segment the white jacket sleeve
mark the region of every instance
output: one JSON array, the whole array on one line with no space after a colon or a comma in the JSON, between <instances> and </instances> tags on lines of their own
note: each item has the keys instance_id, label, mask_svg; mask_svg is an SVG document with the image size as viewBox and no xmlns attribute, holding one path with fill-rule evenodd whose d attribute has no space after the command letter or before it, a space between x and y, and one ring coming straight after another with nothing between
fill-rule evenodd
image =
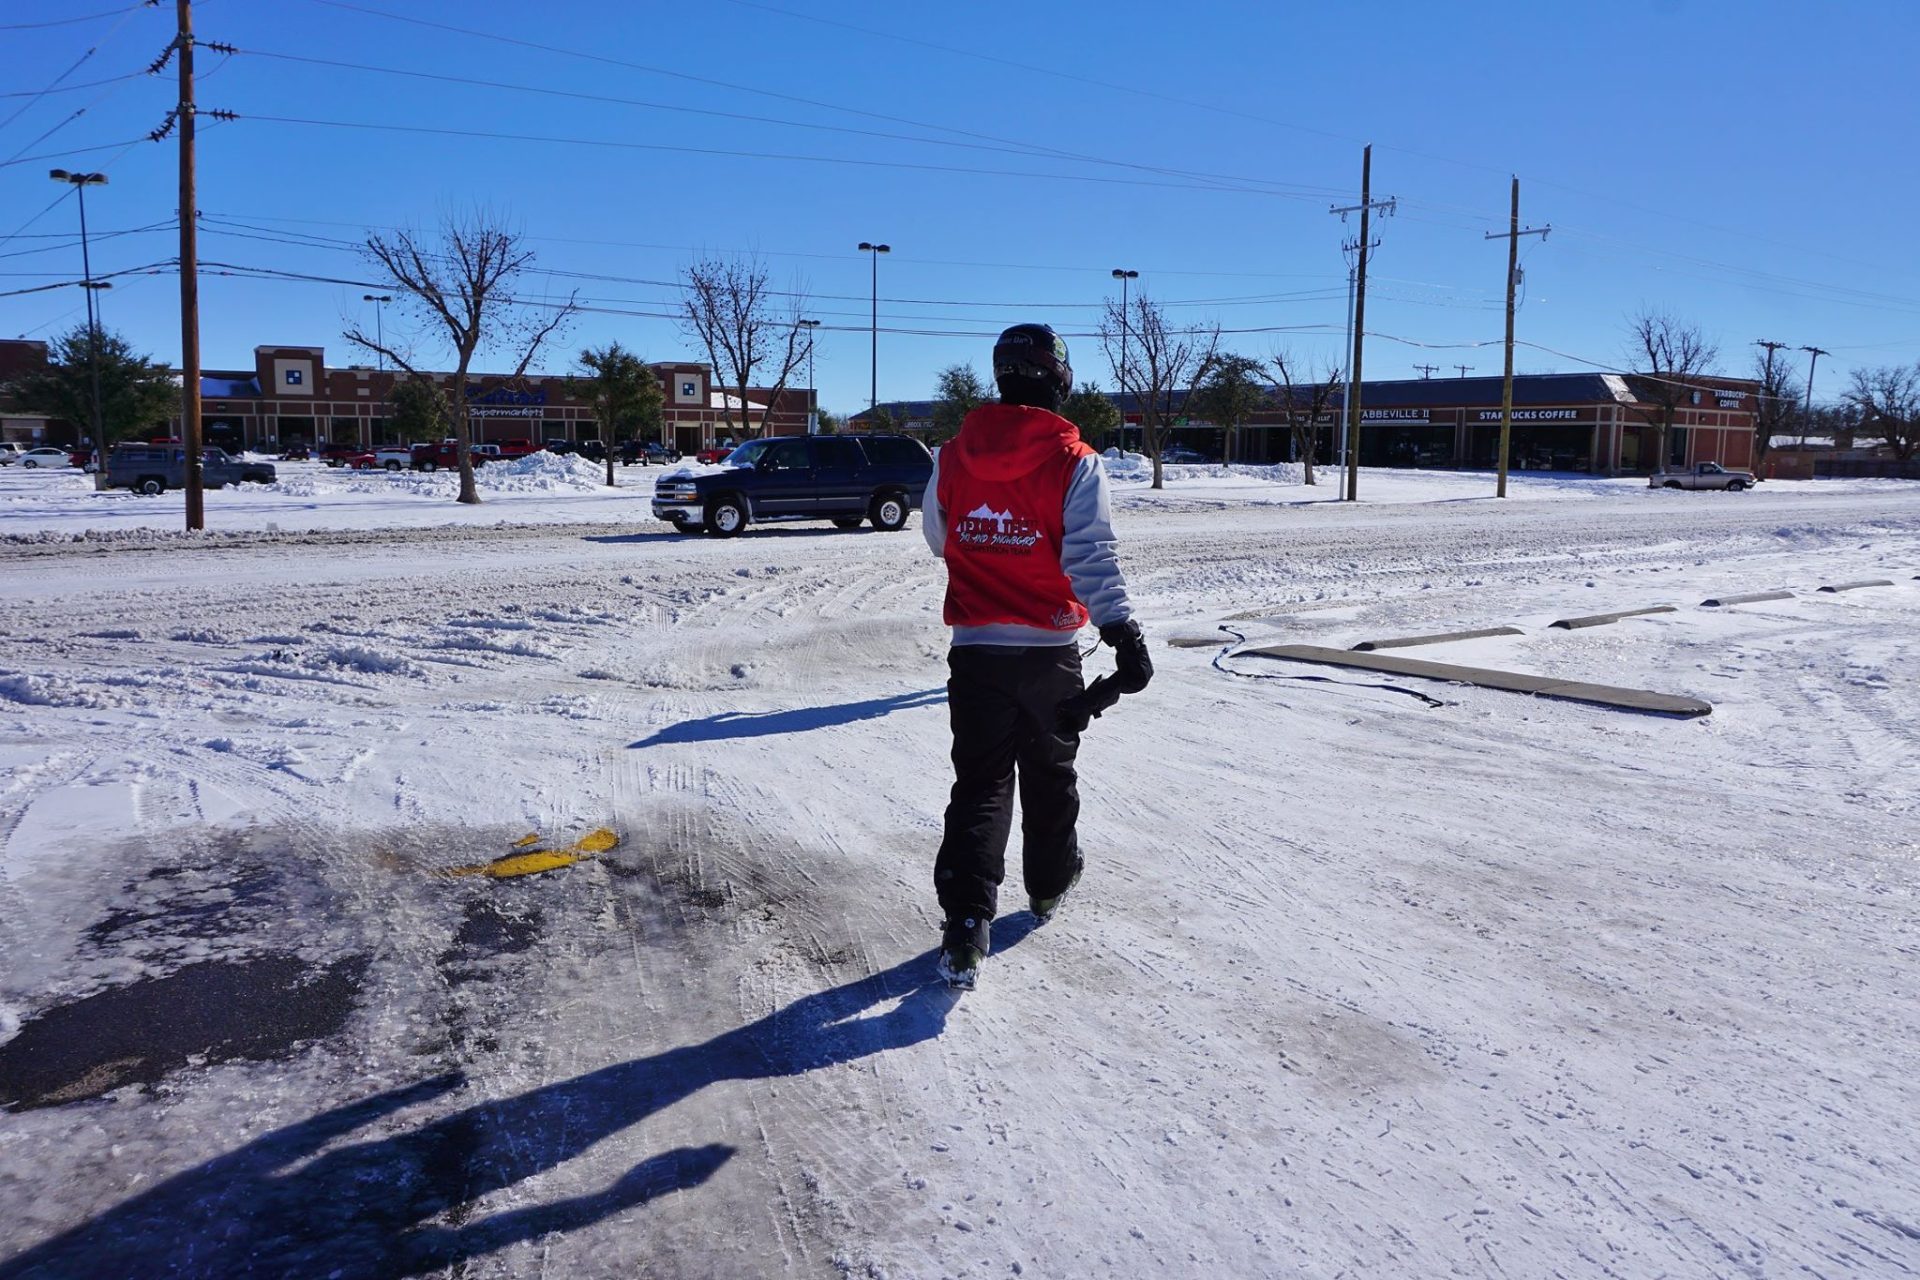
<instances>
[{"instance_id":1,"label":"white jacket sleeve","mask_svg":"<svg viewBox=\"0 0 1920 1280\"><path fill-rule=\"evenodd\" d=\"M1133 614L1117 554L1117 541L1112 527L1109 493L1105 469L1098 455L1083 456L1068 488L1064 506L1064 530L1060 561L1078 599L1086 606L1096 628L1128 620Z\"/></svg>"},{"instance_id":2,"label":"white jacket sleeve","mask_svg":"<svg viewBox=\"0 0 1920 1280\"><path fill-rule=\"evenodd\" d=\"M938 495L939 467L940 450L935 450L933 468L922 499L922 533L936 558L944 558L944 544L947 530L945 514L941 508Z\"/></svg>"}]
</instances>

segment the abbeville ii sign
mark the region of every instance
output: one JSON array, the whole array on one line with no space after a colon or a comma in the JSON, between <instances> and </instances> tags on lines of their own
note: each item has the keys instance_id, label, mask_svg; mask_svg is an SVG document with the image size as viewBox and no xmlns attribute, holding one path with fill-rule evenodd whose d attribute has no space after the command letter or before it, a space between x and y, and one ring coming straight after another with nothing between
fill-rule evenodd
<instances>
[{"instance_id":1,"label":"abbeville ii sign","mask_svg":"<svg viewBox=\"0 0 1920 1280\"><path fill-rule=\"evenodd\" d=\"M1516 409L1512 411L1512 420L1516 422L1573 422L1579 420L1580 411L1572 408L1550 409ZM1500 422L1504 413L1498 409L1478 411L1478 422Z\"/></svg>"},{"instance_id":2,"label":"abbeville ii sign","mask_svg":"<svg viewBox=\"0 0 1920 1280\"><path fill-rule=\"evenodd\" d=\"M482 392L477 385L469 384L466 391L470 415L477 417L511 417L542 418L548 399L547 390L543 387L536 390L520 390L498 387Z\"/></svg>"},{"instance_id":3,"label":"abbeville ii sign","mask_svg":"<svg viewBox=\"0 0 1920 1280\"><path fill-rule=\"evenodd\" d=\"M1363 404L1361 417L1362 423L1377 423L1396 422L1425 423L1429 422L1429 409L1366 408Z\"/></svg>"}]
</instances>

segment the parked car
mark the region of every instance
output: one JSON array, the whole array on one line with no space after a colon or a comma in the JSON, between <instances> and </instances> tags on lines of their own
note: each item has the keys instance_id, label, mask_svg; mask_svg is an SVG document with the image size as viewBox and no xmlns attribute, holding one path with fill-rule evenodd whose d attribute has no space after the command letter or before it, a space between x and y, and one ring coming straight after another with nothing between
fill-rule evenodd
<instances>
[{"instance_id":1,"label":"parked car","mask_svg":"<svg viewBox=\"0 0 1920 1280\"><path fill-rule=\"evenodd\" d=\"M576 448L576 453L582 457L597 462L604 462L607 456L607 452L603 443L595 438L579 442Z\"/></svg>"},{"instance_id":2,"label":"parked car","mask_svg":"<svg viewBox=\"0 0 1920 1280\"><path fill-rule=\"evenodd\" d=\"M421 443L410 446L410 467L415 470L431 472L441 469L458 469L457 443L452 439L446 439L436 443ZM489 457L476 446L470 452L471 463L476 468L485 464Z\"/></svg>"},{"instance_id":3,"label":"parked car","mask_svg":"<svg viewBox=\"0 0 1920 1280\"><path fill-rule=\"evenodd\" d=\"M544 446L545 450L556 455L564 456L576 452L575 445L570 441L562 439L548 440Z\"/></svg>"},{"instance_id":4,"label":"parked car","mask_svg":"<svg viewBox=\"0 0 1920 1280\"><path fill-rule=\"evenodd\" d=\"M76 468L88 471L94 471L95 452L91 448L83 447L76 447L68 451L68 464Z\"/></svg>"},{"instance_id":5,"label":"parked car","mask_svg":"<svg viewBox=\"0 0 1920 1280\"><path fill-rule=\"evenodd\" d=\"M376 465L388 471L397 471L408 469L412 463L412 445L391 445L378 447L373 454Z\"/></svg>"},{"instance_id":6,"label":"parked car","mask_svg":"<svg viewBox=\"0 0 1920 1280\"><path fill-rule=\"evenodd\" d=\"M646 441L628 440L621 444L621 461L623 465L632 465L637 462L641 465L666 464L678 463L682 457L677 449L657 441Z\"/></svg>"},{"instance_id":7,"label":"parked car","mask_svg":"<svg viewBox=\"0 0 1920 1280\"><path fill-rule=\"evenodd\" d=\"M347 460L366 452L362 446L356 444L340 443L327 443L318 447L317 456L325 465L332 467L347 465Z\"/></svg>"},{"instance_id":8,"label":"parked car","mask_svg":"<svg viewBox=\"0 0 1920 1280\"><path fill-rule=\"evenodd\" d=\"M105 487L131 489L138 493L156 495L170 488L184 488L187 478L186 451L179 446L126 443L113 447L107 457ZM273 483L278 476L272 463L234 458L218 448L209 447L202 452L202 483L206 488L217 489L250 481Z\"/></svg>"},{"instance_id":9,"label":"parked car","mask_svg":"<svg viewBox=\"0 0 1920 1280\"><path fill-rule=\"evenodd\" d=\"M710 465L717 464L725 460L734 450L736 446L727 443L716 446L710 446L697 452L695 456L696 461L704 465Z\"/></svg>"},{"instance_id":10,"label":"parked car","mask_svg":"<svg viewBox=\"0 0 1920 1280\"><path fill-rule=\"evenodd\" d=\"M499 456L504 459L514 459L526 456L539 451L539 447L529 438L513 438L497 442Z\"/></svg>"},{"instance_id":11,"label":"parked car","mask_svg":"<svg viewBox=\"0 0 1920 1280\"><path fill-rule=\"evenodd\" d=\"M17 445L10 442L0 442L0 466L12 465L21 458L22 451Z\"/></svg>"},{"instance_id":12,"label":"parked car","mask_svg":"<svg viewBox=\"0 0 1920 1280\"><path fill-rule=\"evenodd\" d=\"M280 460L291 461L307 461L311 459L311 453L307 445L297 444L286 447L279 456Z\"/></svg>"},{"instance_id":13,"label":"parked car","mask_svg":"<svg viewBox=\"0 0 1920 1280\"><path fill-rule=\"evenodd\" d=\"M714 536L733 536L753 522L828 519L842 529L856 528L865 520L884 532L900 529L919 502L933 470L932 456L920 441L901 435L826 435L763 438L745 443L731 452L722 470L698 474L687 469L666 473L655 484L652 513L685 534L701 527Z\"/></svg>"},{"instance_id":14,"label":"parked car","mask_svg":"<svg viewBox=\"0 0 1920 1280\"><path fill-rule=\"evenodd\" d=\"M1669 489L1720 490L1739 493L1759 482L1754 474L1746 471L1729 470L1714 462L1701 462L1681 471L1656 473L1649 478L1649 487Z\"/></svg>"},{"instance_id":15,"label":"parked car","mask_svg":"<svg viewBox=\"0 0 1920 1280\"><path fill-rule=\"evenodd\" d=\"M48 446L43 446L27 450L19 456L19 465L26 469L45 468L62 468L72 465L68 449Z\"/></svg>"},{"instance_id":16,"label":"parked car","mask_svg":"<svg viewBox=\"0 0 1920 1280\"><path fill-rule=\"evenodd\" d=\"M1212 461L1197 451L1181 445L1169 445L1162 449L1161 456L1163 463L1179 465L1204 464Z\"/></svg>"}]
</instances>

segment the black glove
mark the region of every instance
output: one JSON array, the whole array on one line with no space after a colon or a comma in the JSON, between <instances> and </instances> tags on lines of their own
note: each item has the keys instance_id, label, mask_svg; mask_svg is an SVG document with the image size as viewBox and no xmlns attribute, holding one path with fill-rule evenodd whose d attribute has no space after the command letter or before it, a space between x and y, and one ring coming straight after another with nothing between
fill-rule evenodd
<instances>
[{"instance_id":1,"label":"black glove","mask_svg":"<svg viewBox=\"0 0 1920 1280\"><path fill-rule=\"evenodd\" d=\"M1058 708L1058 731L1064 735L1078 736L1086 731L1091 719L1096 718L1118 702L1120 694L1115 677L1101 676L1080 693L1063 701Z\"/></svg>"},{"instance_id":2,"label":"black glove","mask_svg":"<svg viewBox=\"0 0 1920 1280\"><path fill-rule=\"evenodd\" d=\"M1120 692L1126 694L1138 693L1147 687L1153 675L1153 668L1146 639L1137 621L1130 619L1123 622L1108 624L1100 628L1101 640L1116 649L1116 665L1115 680Z\"/></svg>"}]
</instances>

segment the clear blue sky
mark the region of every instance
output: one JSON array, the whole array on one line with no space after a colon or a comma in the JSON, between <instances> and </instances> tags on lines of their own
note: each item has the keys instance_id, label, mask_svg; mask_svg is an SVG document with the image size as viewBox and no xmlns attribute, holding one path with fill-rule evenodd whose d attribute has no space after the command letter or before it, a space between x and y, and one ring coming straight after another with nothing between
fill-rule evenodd
<instances>
[{"instance_id":1,"label":"clear blue sky","mask_svg":"<svg viewBox=\"0 0 1920 1280\"><path fill-rule=\"evenodd\" d=\"M1563 354L1522 347L1521 372L1618 364L1629 313L1649 305L1698 323L1721 345L1723 372L1746 373L1755 338L1825 347L1815 398L1837 395L1849 368L1920 358L1920 270L1907 224L1917 196L1912 56L1920 44L1920 6L1909 0L1610 0L1585 3L1011 3L904 5L868 0L715 0L678 4L416 0L207 0L195 6L197 34L243 52L200 55L201 106L239 112L237 123L202 122L202 261L371 280L351 246L371 228L433 224L445 213L485 204L530 236L539 269L619 280L532 276L522 292L661 316L675 310L673 280L697 256L753 252L823 320L817 372L824 405L845 412L865 407L869 374L867 239L895 246L880 263L880 398L924 398L942 366L968 360L984 373L993 332L1019 319L1089 335L1118 266L1178 315L1235 328L1234 349L1337 360L1345 308L1344 228L1328 206L1357 200L1361 143L1374 143L1374 194L1400 198L1373 262L1366 374L1413 378L1418 363L1499 371L1500 315L1504 244L1509 174L1521 176L1524 223L1553 225L1551 238L1523 240L1526 286L1519 337ZM1 113L0 292L78 277L77 212L45 170L106 167L111 182L87 197L97 275L172 258L172 228L108 236L171 221L178 200L173 143L120 145L156 126L173 100L173 76L111 80L146 66L171 38L174 4L124 10L124 0L8 0L0 12ZM363 315L360 286L208 276L202 285L204 363L245 367L256 343L322 345L344 365L343 322ZM178 359L177 283L169 275L128 276L104 297L104 320L160 359ZM653 360L703 358L671 319L588 313L543 368L560 372L581 345L617 339ZM79 320L78 289L0 298L0 334L45 337ZM1080 376L1114 384L1095 338L1070 338ZM287 60L274 53L476 81L455 83ZM372 129L368 125L475 131L470 138ZM624 145L505 139L503 133Z\"/></svg>"}]
</instances>

